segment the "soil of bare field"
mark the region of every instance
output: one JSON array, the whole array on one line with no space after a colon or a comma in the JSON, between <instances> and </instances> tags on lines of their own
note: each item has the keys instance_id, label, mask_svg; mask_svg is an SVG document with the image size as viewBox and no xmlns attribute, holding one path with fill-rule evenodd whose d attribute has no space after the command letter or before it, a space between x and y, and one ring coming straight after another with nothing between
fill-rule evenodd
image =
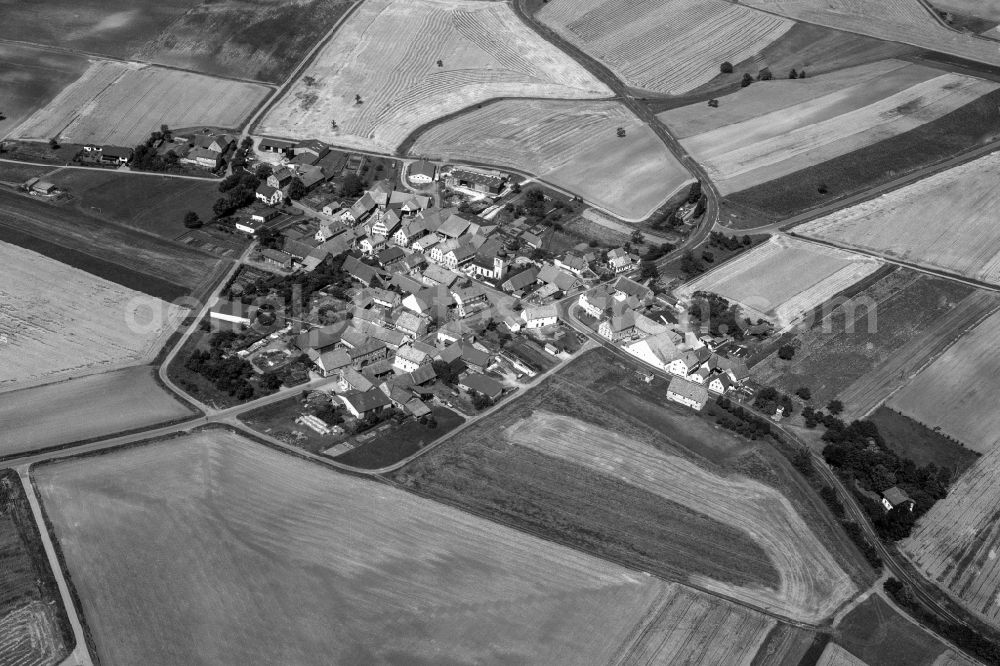
<instances>
[{"instance_id":1,"label":"soil of bare field","mask_svg":"<svg viewBox=\"0 0 1000 666\"><path fill-rule=\"evenodd\" d=\"M366 479L353 478L254 443L226 430L213 429L146 445L35 468L34 479L79 595L102 665L222 663L300 664L361 663L524 663L573 664L617 661L617 655L636 655L646 663L693 663L701 654L712 663L744 663L755 653L775 621L754 611L622 567Z\"/></svg>"},{"instance_id":2,"label":"soil of bare field","mask_svg":"<svg viewBox=\"0 0 1000 666\"><path fill-rule=\"evenodd\" d=\"M1000 90L988 94L954 111L910 131L799 171L729 195L728 199L738 206L750 209L759 214L736 223L738 229L741 222L749 226L761 225L760 219L781 219L834 200L887 182L906 174L952 157L1000 138Z\"/></svg>"},{"instance_id":3,"label":"soil of bare field","mask_svg":"<svg viewBox=\"0 0 1000 666\"><path fill-rule=\"evenodd\" d=\"M0 470L0 663L37 666L57 664L72 650L74 642L68 619L62 609L57 588L22 484L16 472L9 470Z\"/></svg>"},{"instance_id":4,"label":"soil of bare field","mask_svg":"<svg viewBox=\"0 0 1000 666\"><path fill-rule=\"evenodd\" d=\"M0 240L22 246L109 280L169 301L187 294L200 298L226 270L225 264L212 256L172 244L162 239L38 201L16 193L0 190Z\"/></svg>"},{"instance_id":5,"label":"soil of bare field","mask_svg":"<svg viewBox=\"0 0 1000 666\"><path fill-rule=\"evenodd\" d=\"M0 97L3 101L0 113L4 118L0 120L0 139L34 111L44 106L62 89L80 76L87 69L88 61L80 56L45 50L18 44L0 44ZM10 8L5 5L4 14L5 23Z\"/></svg>"}]
</instances>

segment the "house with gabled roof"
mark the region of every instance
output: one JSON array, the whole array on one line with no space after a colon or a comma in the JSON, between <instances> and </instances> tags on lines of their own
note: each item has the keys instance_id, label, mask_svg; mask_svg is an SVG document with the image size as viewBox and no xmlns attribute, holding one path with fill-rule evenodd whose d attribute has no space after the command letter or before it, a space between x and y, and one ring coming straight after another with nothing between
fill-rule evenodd
<instances>
[{"instance_id":1,"label":"house with gabled roof","mask_svg":"<svg viewBox=\"0 0 1000 666\"><path fill-rule=\"evenodd\" d=\"M625 251L623 248L614 248L608 252L607 257L608 268L615 274L630 271L638 262L638 257Z\"/></svg>"},{"instance_id":2,"label":"house with gabled roof","mask_svg":"<svg viewBox=\"0 0 1000 666\"><path fill-rule=\"evenodd\" d=\"M580 279L584 272L589 269L588 262L582 257L572 252L568 252L561 258L556 258L553 263L557 267L571 273Z\"/></svg>"},{"instance_id":3,"label":"house with gabled roof","mask_svg":"<svg viewBox=\"0 0 1000 666\"><path fill-rule=\"evenodd\" d=\"M408 171L408 179L413 183L421 185L429 184L434 180L437 170L436 166L432 163L426 160L420 160L410 164Z\"/></svg>"},{"instance_id":4,"label":"house with gabled roof","mask_svg":"<svg viewBox=\"0 0 1000 666\"><path fill-rule=\"evenodd\" d=\"M463 214L455 212L451 214L436 230L437 234L446 238L457 239L468 231L473 221Z\"/></svg>"},{"instance_id":5,"label":"house with gabled roof","mask_svg":"<svg viewBox=\"0 0 1000 666\"><path fill-rule=\"evenodd\" d=\"M670 400L699 411L703 409L708 400L708 391L704 386L676 376L672 377L667 392L667 398Z\"/></svg>"},{"instance_id":6,"label":"house with gabled roof","mask_svg":"<svg viewBox=\"0 0 1000 666\"><path fill-rule=\"evenodd\" d=\"M486 290L480 285L476 284L467 287L453 288L451 292L456 304L457 312L460 317L466 317L488 305L488 298Z\"/></svg>"},{"instance_id":7,"label":"house with gabled roof","mask_svg":"<svg viewBox=\"0 0 1000 666\"><path fill-rule=\"evenodd\" d=\"M710 378L707 386L709 393L716 395L723 395L733 387L734 383L727 374L720 374Z\"/></svg>"},{"instance_id":8,"label":"house with gabled roof","mask_svg":"<svg viewBox=\"0 0 1000 666\"><path fill-rule=\"evenodd\" d=\"M512 293L520 291L535 283L538 276L539 270L536 266L531 266L509 277L501 284L501 288L508 293Z\"/></svg>"},{"instance_id":9,"label":"house with gabled roof","mask_svg":"<svg viewBox=\"0 0 1000 666\"><path fill-rule=\"evenodd\" d=\"M340 373L342 369L351 367L352 361L349 353L344 348L334 348L323 351L313 348L309 348L306 353L320 375L324 377L329 377Z\"/></svg>"},{"instance_id":10,"label":"house with gabled roof","mask_svg":"<svg viewBox=\"0 0 1000 666\"><path fill-rule=\"evenodd\" d=\"M633 336L635 324L634 314L630 311L627 311L620 315L613 315L599 324L598 333L603 337L613 342L618 342Z\"/></svg>"},{"instance_id":11,"label":"house with gabled roof","mask_svg":"<svg viewBox=\"0 0 1000 666\"><path fill-rule=\"evenodd\" d=\"M434 233L430 233L418 238L411 243L410 247L413 251L422 253L429 256L429 253L440 244L443 242L443 238Z\"/></svg>"},{"instance_id":12,"label":"house with gabled roof","mask_svg":"<svg viewBox=\"0 0 1000 666\"><path fill-rule=\"evenodd\" d=\"M399 348L396 352L393 364L395 367L404 372L410 372L418 368L423 365L431 363L432 359L425 353L408 345Z\"/></svg>"},{"instance_id":13,"label":"house with gabled roof","mask_svg":"<svg viewBox=\"0 0 1000 666\"><path fill-rule=\"evenodd\" d=\"M267 184L260 184L255 193L256 198L267 205L274 206L281 204L283 200L284 196L280 189L275 188Z\"/></svg>"},{"instance_id":14,"label":"house with gabled roof","mask_svg":"<svg viewBox=\"0 0 1000 666\"><path fill-rule=\"evenodd\" d=\"M459 387L471 393L477 393L484 396L492 402L494 402L502 397L503 387L499 382L485 375L474 372L470 373L460 380Z\"/></svg>"},{"instance_id":15,"label":"house with gabled roof","mask_svg":"<svg viewBox=\"0 0 1000 666\"><path fill-rule=\"evenodd\" d=\"M622 346L624 350L646 363L661 370L666 370L669 364L675 360L679 354L677 347L669 333L663 332Z\"/></svg>"},{"instance_id":16,"label":"house with gabled roof","mask_svg":"<svg viewBox=\"0 0 1000 666\"><path fill-rule=\"evenodd\" d=\"M350 392L342 394L340 398L347 409L353 416L360 419L364 419L370 416L379 414L387 407L391 405L391 401L387 395L377 388L373 388L363 393L355 392Z\"/></svg>"},{"instance_id":17,"label":"house with gabled roof","mask_svg":"<svg viewBox=\"0 0 1000 666\"><path fill-rule=\"evenodd\" d=\"M345 222L354 225L363 223L377 208L377 203L369 192L365 192L352 206L341 214L341 219Z\"/></svg>"},{"instance_id":18,"label":"house with gabled roof","mask_svg":"<svg viewBox=\"0 0 1000 666\"><path fill-rule=\"evenodd\" d=\"M448 268L454 270L460 269L469 264L475 259L476 251L472 245L464 243L450 251L443 256L443 264Z\"/></svg>"},{"instance_id":19,"label":"house with gabled roof","mask_svg":"<svg viewBox=\"0 0 1000 666\"><path fill-rule=\"evenodd\" d=\"M417 216L405 221L397 231L393 234L393 240L399 245L403 247L408 247L421 238L427 235L430 232L427 218Z\"/></svg>"},{"instance_id":20,"label":"house with gabled roof","mask_svg":"<svg viewBox=\"0 0 1000 666\"><path fill-rule=\"evenodd\" d=\"M425 283L434 286L439 286L447 288L451 288L460 276L444 267L435 265L429 265L423 272L423 279Z\"/></svg>"},{"instance_id":21,"label":"house with gabled roof","mask_svg":"<svg viewBox=\"0 0 1000 666\"><path fill-rule=\"evenodd\" d=\"M884 508L888 511L899 508L913 511L915 503L905 492L897 486L893 486L882 493L881 502Z\"/></svg>"},{"instance_id":22,"label":"house with gabled roof","mask_svg":"<svg viewBox=\"0 0 1000 666\"><path fill-rule=\"evenodd\" d=\"M415 339L424 335L427 331L427 323L425 319L411 312L402 312L395 321L395 330L412 339Z\"/></svg>"},{"instance_id":23,"label":"house with gabled roof","mask_svg":"<svg viewBox=\"0 0 1000 666\"><path fill-rule=\"evenodd\" d=\"M578 277L553 265L546 265L540 270L537 280L549 284L555 285L558 290L565 292L569 291L580 283Z\"/></svg>"},{"instance_id":24,"label":"house with gabled roof","mask_svg":"<svg viewBox=\"0 0 1000 666\"><path fill-rule=\"evenodd\" d=\"M615 299L622 301L634 296L639 302L643 302L652 297L653 293L649 288L625 277L620 277L613 285Z\"/></svg>"},{"instance_id":25,"label":"house with gabled roof","mask_svg":"<svg viewBox=\"0 0 1000 666\"><path fill-rule=\"evenodd\" d=\"M558 307L554 304L549 304L535 307L528 307L522 311L521 316L525 328L540 328L546 326L553 325L558 322Z\"/></svg>"},{"instance_id":26,"label":"house with gabled roof","mask_svg":"<svg viewBox=\"0 0 1000 666\"><path fill-rule=\"evenodd\" d=\"M339 386L342 391L350 391L365 392L370 390L375 387L370 380L351 366L348 366L341 369L339 373Z\"/></svg>"},{"instance_id":27,"label":"house with gabled roof","mask_svg":"<svg viewBox=\"0 0 1000 666\"><path fill-rule=\"evenodd\" d=\"M347 273L353 278L361 282L367 286L378 286L380 282L378 275L378 271L373 267L362 262L356 257L349 255L345 258L342 268L343 271Z\"/></svg>"}]
</instances>

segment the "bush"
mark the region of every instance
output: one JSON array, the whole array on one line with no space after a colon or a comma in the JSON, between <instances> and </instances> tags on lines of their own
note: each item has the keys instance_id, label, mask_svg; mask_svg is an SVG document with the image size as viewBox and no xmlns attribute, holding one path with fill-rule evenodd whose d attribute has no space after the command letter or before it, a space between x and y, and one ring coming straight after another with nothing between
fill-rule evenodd
<instances>
[{"instance_id":1,"label":"bush","mask_svg":"<svg viewBox=\"0 0 1000 666\"><path fill-rule=\"evenodd\" d=\"M794 393L803 400L807 401L811 399L811 390L807 387L799 387Z\"/></svg>"},{"instance_id":2,"label":"bush","mask_svg":"<svg viewBox=\"0 0 1000 666\"><path fill-rule=\"evenodd\" d=\"M741 81L741 87L745 88L752 84L754 81L753 77L749 73L745 73Z\"/></svg>"},{"instance_id":3,"label":"bush","mask_svg":"<svg viewBox=\"0 0 1000 666\"><path fill-rule=\"evenodd\" d=\"M732 63L725 61L720 66L720 72L725 74L732 73L734 70Z\"/></svg>"},{"instance_id":4,"label":"bush","mask_svg":"<svg viewBox=\"0 0 1000 666\"><path fill-rule=\"evenodd\" d=\"M201 227L202 223L197 213L193 211L189 211L185 214L183 222L185 227L193 229Z\"/></svg>"},{"instance_id":5,"label":"bush","mask_svg":"<svg viewBox=\"0 0 1000 666\"><path fill-rule=\"evenodd\" d=\"M791 345L787 344L781 346L778 351L778 357L783 360L790 360L794 357L795 353L795 348Z\"/></svg>"},{"instance_id":6,"label":"bush","mask_svg":"<svg viewBox=\"0 0 1000 666\"><path fill-rule=\"evenodd\" d=\"M837 400L831 400L827 405L827 411L834 415L838 415L843 412L843 405L841 401Z\"/></svg>"}]
</instances>

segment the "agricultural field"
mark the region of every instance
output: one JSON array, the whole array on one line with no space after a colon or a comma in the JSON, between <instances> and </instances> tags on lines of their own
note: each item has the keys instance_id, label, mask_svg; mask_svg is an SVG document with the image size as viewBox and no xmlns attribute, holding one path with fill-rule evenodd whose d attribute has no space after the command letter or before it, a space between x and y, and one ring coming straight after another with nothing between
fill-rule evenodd
<instances>
[{"instance_id":1,"label":"agricultural field","mask_svg":"<svg viewBox=\"0 0 1000 666\"><path fill-rule=\"evenodd\" d=\"M875 4L867 0L745 0L745 4L792 19L857 33L881 39L908 44L921 48L995 66L1000 65L1000 53L995 42L969 34L954 31L939 23L925 6L917 0L891 0Z\"/></svg>"},{"instance_id":2,"label":"agricultural field","mask_svg":"<svg viewBox=\"0 0 1000 666\"><path fill-rule=\"evenodd\" d=\"M770 240L682 286L676 293L687 298L700 291L714 293L739 304L750 319L765 318L770 320L783 329L789 328L803 316L880 268L881 262L861 255L806 242L786 236L772 236Z\"/></svg>"},{"instance_id":3,"label":"agricultural field","mask_svg":"<svg viewBox=\"0 0 1000 666\"><path fill-rule=\"evenodd\" d=\"M928 428L905 416L886 407L880 407L867 417L875 424L889 448L903 458L911 460L918 466L925 466L932 463L941 468L947 467L953 474L952 479L957 478L980 458L980 454L964 446L959 442L948 436Z\"/></svg>"},{"instance_id":4,"label":"agricultural field","mask_svg":"<svg viewBox=\"0 0 1000 666\"><path fill-rule=\"evenodd\" d=\"M931 3L936 9L952 12L956 12L967 15L1000 22L1000 7L992 0L935 0Z\"/></svg>"},{"instance_id":5,"label":"agricultural field","mask_svg":"<svg viewBox=\"0 0 1000 666\"><path fill-rule=\"evenodd\" d=\"M144 363L154 357L179 322L183 311L176 306L59 263L37 253L0 242L0 265L4 265L4 279L0 287L0 341L0 392L65 378Z\"/></svg>"},{"instance_id":6,"label":"agricultural field","mask_svg":"<svg viewBox=\"0 0 1000 666\"><path fill-rule=\"evenodd\" d=\"M0 189L0 241L15 244L100 277L165 300L171 300L190 294L200 298L213 287L229 266L217 258L89 215L44 203L33 198Z\"/></svg>"},{"instance_id":7,"label":"agricultural field","mask_svg":"<svg viewBox=\"0 0 1000 666\"><path fill-rule=\"evenodd\" d=\"M909 131L933 121L1000 88L996 82L897 61L886 61L807 79L760 82L719 99L719 109L708 109L701 103L659 114L659 118L680 132L682 145L703 164L723 195L740 191L799 171Z\"/></svg>"},{"instance_id":8,"label":"agricultural field","mask_svg":"<svg viewBox=\"0 0 1000 666\"><path fill-rule=\"evenodd\" d=\"M0 470L0 662L14 666L54 666L62 662L73 646L73 636L61 604L58 590L42 546L41 539L20 479L14 470Z\"/></svg>"},{"instance_id":9,"label":"agricultural field","mask_svg":"<svg viewBox=\"0 0 1000 666\"><path fill-rule=\"evenodd\" d=\"M137 230L148 232L167 239L173 240L189 231L182 223L186 212L195 211L203 221L214 217L212 206L219 197L218 183L214 181L186 179L155 175L137 176L110 171L63 169L49 175L46 179L69 193L71 198L66 204L85 214L97 216Z\"/></svg>"},{"instance_id":10,"label":"agricultural field","mask_svg":"<svg viewBox=\"0 0 1000 666\"><path fill-rule=\"evenodd\" d=\"M719 664L747 663L775 621L757 613L601 560L376 482L347 476L251 442L219 428L106 454L39 466L33 475L80 598L102 664L246 663L397 663L518 662L575 664L637 654L654 663L677 663L706 653ZM657 643L663 626L670 639Z\"/></svg>"},{"instance_id":11,"label":"agricultural field","mask_svg":"<svg viewBox=\"0 0 1000 666\"><path fill-rule=\"evenodd\" d=\"M854 656L870 666L971 666L972 662L964 658L908 617L902 614L877 594L873 594L852 610L838 625L839 635L836 642Z\"/></svg>"},{"instance_id":12,"label":"agricultural field","mask_svg":"<svg viewBox=\"0 0 1000 666\"><path fill-rule=\"evenodd\" d=\"M537 388L391 475L395 482L418 493L566 543L612 560L810 623L830 613L857 588L783 495L785 471L767 458L759 446L721 430L697 416L653 402L635 391L649 390L660 396L665 386L650 388L613 363L605 352L589 352ZM730 469L742 470L768 480L768 486ZM800 510L808 503L794 495ZM794 537L795 547L781 546ZM822 523L810 514L810 525Z\"/></svg>"},{"instance_id":13,"label":"agricultural field","mask_svg":"<svg viewBox=\"0 0 1000 666\"><path fill-rule=\"evenodd\" d=\"M1000 582L1000 560L996 556L1000 543L1000 524L998 512L1000 497L996 480L1000 467L1000 447L994 447L952 485L946 498L936 503L927 514L920 518L910 538L903 542L902 549L925 575L947 589L973 612L995 627L1000 625Z\"/></svg>"},{"instance_id":14,"label":"agricultural field","mask_svg":"<svg viewBox=\"0 0 1000 666\"><path fill-rule=\"evenodd\" d=\"M992 212L1000 202L1000 193L995 186L1000 170L1000 155L993 154L934 175L866 202L836 212L794 228L796 234L866 250L918 265L958 274L965 277L993 284L1000 283L1000 232Z\"/></svg>"},{"instance_id":15,"label":"agricultural field","mask_svg":"<svg viewBox=\"0 0 1000 666\"><path fill-rule=\"evenodd\" d=\"M144 141L151 132L166 124L172 127L211 126L239 128L249 115L270 94L270 89L262 85L214 78L194 73L114 61L94 61L80 78L65 88L47 105L33 114L11 132L14 137L47 141L51 136L72 143L91 143L133 146Z\"/></svg>"},{"instance_id":16,"label":"agricultural field","mask_svg":"<svg viewBox=\"0 0 1000 666\"><path fill-rule=\"evenodd\" d=\"M4 425L0 438L0 457L77 441L86 440L192 416L193 412L158 385L154 377L155 369L148 366L139 366L3 393L0 405L0 420Z\"/></svg>"},{"instance_id":17,"label":"agricultural field","mask_svg":"<svg viewBox=\"0 0 1000 666\"><path fill-rule=\"evenodd\" d=\"M984 408L1000 388L1000 357L996 354L1000 321L1000 312L992 315L958 340L887 402L889 407L931 428L955 438L973 450L985 454L994 449L1000 439L1000 414L997 410Z\"/></svg>"},{"instance_id":18,"label":"agricultural field","mask_svg":"<svg viewBox=\"0 0 1000 666\"><path fill-rule=\"evenodd\" d=\"M147 43L136 49L132 57L209 74L281 83L314 45L336 22L353 3L349 0L235 0L202 0L173 22L164 24L163 30Z\"/></svg>"},{"instance_id":19,"label":"agricultural field","mask_svg":"<svg viewBox=\"0 0 1000 666\"><path fill-rule=\"evenodd\" d=\"M906 381L954 339L1000 304L995 295L955 282L934 277L905 268L886 266L855 287L854 292L818 317L793 330L794 338L788 341L796 350L792 360L780 359L775 351L753 366L751 375L761 384L774 386L789 394L801 387L809 387L814 404L823 405L836 397L844 401L848 418L861 418Z\"/></svg>"},{"instance_id":20,"label":"agricultural field","mask_svg":"<svg viewBox=\"0 0 1000 666\"><path fill-rule=\"evenodd\" d=\"M256 132L290 138L315 138L346 147L392 152L417 128L448 114L497 97L553 97L563 99L589 99L610 96L611 91L579 65L519 21L509 5L475 0L368 0L355 11L281 99L265 115Z\"/></svg>"},{"instance_id":21,"label":"agricultural field","mask_svg":"<svg viewBox=\"0 0 1000 666\"><path fill-rule=\"evenodd\" d=\"M422 133L410 150L410 154L441 159L456 159L508 167L526 172L581 196L586 200L620 218L637 222L650 215L675 192L694 180L650 128L620 103L597 101L502 100L460 115Z\"/></svg>"},{"instance_id":22,"label":"agricultural field","mask_svg":"<svg viewBox=\"0 0 1000 666\"><path fill-rule=\"evenodd\" d=\"M827 646L824 650L820 658L816 663L816 666L868 666L868 664L855 656L843 648L831 642Z\"/></svg>"},{"instance_id":23,"label":"agricultural field","mask_svg":"<svg viewBox=\"0 0 1000 666\"><path fill-rule=\"evenodd\" d=\"M3 117L0 121L0 138L4 137L15 127L38 109L44 106L64 88L84 73L88 66L88 60L80 56L15 44L0 44L0 97L3 101L0 113ZM5 21L7 10L5 6Z\"/></svg>"},{"instance_id":24,"label":"agricultural field","mask_svg":"<svg viewBox=\"0 0 1000 666\"><path fill-rule=\"evenodd\" d=\"M724 61L739 62L757 54L770 43L778 39L794 25L791 21L749 8L717 0L555 0L545 5L536 17L565 39L600 61L629 86L674 95L685 93L713 79Z\"/></svg>"},{"instance_id":25,"label":"agricultural field","mask_svg":"<svg viewBox=\"0 0 1000 666\"><path fill-rule=\"evenodd\" d=\"M821 640L820 636L806 629L783 623L779 623L773 628L752 662L752 666L798 666L803 663L808 663L807 654L814 649L813 645L816 640Z\"/></svg>"}]
</instances>

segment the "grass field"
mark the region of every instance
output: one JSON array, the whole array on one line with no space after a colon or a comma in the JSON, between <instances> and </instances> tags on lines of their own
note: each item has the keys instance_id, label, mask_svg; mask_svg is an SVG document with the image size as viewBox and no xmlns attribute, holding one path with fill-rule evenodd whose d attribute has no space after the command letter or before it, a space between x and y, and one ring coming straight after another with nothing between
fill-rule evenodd
<instances>
[{"instance_id":1,"label":"grass field","mask_svg":"<svg viewBox=\"0 0 1000 666\"><path fill-rule=\"evenodd\" d=\"M682 286L676 292L679 296L688 297L699 291L715 293L741 305L746 315L752 319L767 318L783 329L789 327L814 308L879 269L881 262L856 254L805 242L785 236L773 236L770 240Z\"/></svg>"},{"instance_id":2,"label":"grass field","mask_svg":"<svg viewBox=\"0 0 1000 666\"><path fill-rule=\"evenodd\" d=\"M853 655L842 647L831 642L827 646L824 650L820 658L816 663L816 666L868 666L865 662Z\"/></svg>"},{"instance_id":3,"label":"grass field","mask_svg":"<svg viewBox=\"0 0 1000 666\"><path fill-rule=\"evenodd\" d=\"M957 12L968 15L1000 22L1000 6L991 0L934 0L933 5L937 9L953 12Z\"/></svg>"},{"instance_id":4,"label":"grass field","mask_svg":"<svg viewBox=\"0 0 1000 666\"><path fill-rule=\"evenodd\" d=\"M1000 231L991 212L1000 202L1000 192L993 186L1000 172L1000 155L991 155L937 174L879 197L796 227L797 234L860 248L916 264L950 272L989 283L1000 283ZM947 226L939 222L948 219Z\"/></svg>"},{"instance_id":5,"label":"grass field","mask_svg":"<svg viewBox=\"0 0 1000 666\"><path fill-rule=\"evenodd\" d=\"M136 176L114 172L74 169L63 169L46 178L72 195L67 205L85 214L92 215L168 239L175 239L188 231L183 224L184 215L189 211L197 212L202 220L210 220L214 215L212 207L220 195L217 182L182 179L164 176Z\"/></svg>"},{"instance_id":6,"label":"grass field","mask_svg":"<svg viewBox=\"0 0 1000 666\"><path fill-rule=\"evenodd\" d=\"M1000 439L1000 411L985 408L1000 386L1000 359L997 354L999 313L992 315L956 342L901 390L893 396L887 404L895 410L957 439L973 450L983 453L991 451Z\"/></svg>"},{"instance_id":7,"label":"grass field","mask_svg":"<svg viewBox=\"0 0 1000 666\"><path fill-rule=\"evenodd\" d=\"M704 166L723 194L740 191L799 171L909 131L945 115L999 88L998 83L957 74L945 74L931 68L893 60L803 80L763 81L720 99L718 109L706 108L702 103L658 115L671 127L680 126L685 134L697 130L681 142Z\"/></svg>"},{"instance_id":8,"label":"grass field","mask_svg":"<svg viewBox=\"0 0 1000 666\"><path fill-rule=\"evenodd\" d=\"M0 162L0 182L4 182L16 186L33 177L38 177L52 171L52 167L42 166L36 166L29 164L19 164L11 162Z\"/></svg>"},{"instance_id":9,"label":"grass field","mask_svg":"<svg viewBox=\"0 0 1000 666\"><path fill-rule=\"evenodd\" d=\"M977 461L949 490L948 496L936 504L918 523L910 538L903 542L902 549L924 574L947 589L973 612L995 626L1000 626L1000 581L1000 560L996 557L1000 544L1000 524L998 512L1000 497L996 480L1000 465L1000 448L994 448Z\"/></svg>"},{"instance_id":10,"label":"grass field","mask_svg":"<svg viewBox=\"0 0 1000 666\"><path fill-rule=\"evenodd\" d=\"M577 194L621 218L637 221L648 216L674 193L693 179L652 130L620 103L592 101L503 100L464 114L431 128L420 136L409 151L415 155L480 162L510 167L534 175ZM617 136L618 127L625 131L625 137Z\"/></svg>"},{"instance_id":11,"label":"grass field","mask_svg":"<svg viewBox=\"0 0 1000 666\"><path fill-rule=\"evenodd\" d=\"M465 419L457 413L444 407L436 406L431 408L437 424L433 429L412 418L400 425L394 425L371 440L336 458L341 463L364 469L377 469L397 462L415 453L429 443L442 437L463 423Z\"/></svg>"},{"instance_id":12,"label":"grass field","mask_svg":"<svg viewBox=\"0 0 1000 666\"><path fill-rule=\"evenodd\" d=\"M172 300L186 294L200 295L211 288L225 270L225 264L215 257L171 243L165 240L92 217L0 189L0 241L14 243L122 285L166 300Z\"/></svg>"},{"instance_id":13,"label":"grass field","mask_svg":"<svg viewBox=\"0 0 1000 666\"><path fill-rule=\"evenodd\" d=\"M266 86L214 78L189 72L111 61L94 61L80 78L65 88L47 105L33 114L11 132L14 137L47 141L51 137L60 137L62 141L133 146L143 141L163 124L173 127L210 126L238 128L270 91Z\"/></svg>"},{"instance_id":14,"label":"grass field","mask_svg":"<svg viewBox=\"0 0 1000 666\"><path fill-rule=\"evenodd\" d=\"M13 470L0 470L0 662L14 666L53 666L65 658L72 647L72 635L62 608L57 588L42 547L41 540L19 477Z\"/></svg>"},{"instance_id":15,"label":"grass field","mask_svg":"<svg viewBox=\"0 0 1000 666\"><path fill-rule=\"evenodd\" d=\"M186 417L194 414L158 385L154 378L155 369L147 366L140 366L4 393L0 406L0 422L5 423L0 438L0 456L94 438Z\"/></svg>"},{"instance_id":16,"label":"grass field","mask_svg":"<svg viewBox=\"0 0 1000 666\"><path fill-rule=\"evenodd\" d=\"M873 594L844 618L838 626L839 632L837 643L851 654L872 666L939 666L943 663L952 663L963 666L971 666L970 662L962 658L931 634L902 614L878 595Z\"/></svg>"},{"instance_id":17,"label":"grass field","mask_svg":"<svg viewBox=\"0 0 1000 666\"><path fill-rule=\"evenodd\" d=\"M662 2L647 0L555 0L545 5L536 17L567 40L600 61L630 86L668 94L681 94L712 80L719 72L722 61L739 62L756 54L791 28L791 21L718 0L669 0Z\"/></svg>"},{"instance_id":18,"label":"grass field","mask_svg":"<svg viewBox=\"0 0 1000 666\"><path fill-rule=\"evenodd\" d=\"M795 330L791 344L797 349L792 360L779 359L776 351L752 367L754 380L790 393L801 387L809 387L815 404L823 405L854 387L855 398L846 402L850 417L860 417L876 404L858 398L871 396L875 401L886 398L893 388L899 386L961 331L960 324L968 318L974 321L1000 302L988 292L979 292L970 287L903 268L886 267L869 278L873 282L860 291L809 323L808 328ZM907 364L908 373L900 380L903 363ZM862 384L876 390L866 393L860 391Z\"/></svg>"},{"instance_id":19,"label":"grass field","mask_svg":"<svg viewBox=\"0 0 1000 666\"><path fill-rule=\"evenodd\" d=\"M164 25L163 30L153 39L136 50L133 56L159 63L215 75L232 76L281 83L311 48L352 4L350 0L215 0L202 0L175 21Z\"/></svg>"},{"instance_id":20,"label":"grass field","mask_svg":"<svg viewBox=\"0 0 1000 666\"><path fill-rule=\"evenodd\" d=\"M1000 138L1000 91L995 91L932 121L924 123L917 128L790 174L727 196L733 203L749 208L758 214L741 223L745 226L757 226L763 223L760 219L780 219L847 195L885 183L922 168L956 156Z\"/></svg>"},{"instance_id":21,"label":"grass field","mask_svg":"<svg viewBox=\"0 0 1000 666\"><path fill-rule=\"evenodd\" d=\"M590 352L539 387L393 474L393 480L418 492L550 537L656 574L697 585L761 607L812 621L840 603L855 587L777 490L724 469L745 467L748 459L769 470L762 476L781 477L784 470L770 468L751 443L719 430L707 421L635 395L630 372L609 361L605 352ZM798 546L780 552L793 523Z\"/></svg>"},{"instance_id":22,"label":"grass field","mask_svg":"<svg viewBox=\"0 0 1000 666\"><path fill-rule=\"evenodd\" d=\"M0 138L5 137L9 131L38 109L44 106L63 89L86 71L89 63L85 58L70 54L48 51L18 44L0 44L0 98L4 99L0 111L6 119L0 120Z\"/></svg>"},{"instance_id":23,"label":"grass field","mask_svg":"<svg viewBox=\"0 0 1000 666\"><path fill-rule=\"evenodd\" d=\"M913 420L886 407L881 407L869 416L869 420L875 423L888 446L900 456L911 460L919 466L923 466L933 463L939 467L946 467L952 470L956 478L977 461L980 455L951 438L929 429Z\"/></svg>"},{"instance_id":24,"label":"grass field","mask_svg":"<svg viewBox=\"0 0 1000 666\"><path fill-rule=\"evenodd\" d=\"M746 0L745 4L793 19L858 33L885 40L905 43L922 48L992 65L1000 65L1000 54L994 42L973 35L955 32L939 24L925 7L915 0L890 0L876 4L865 0Z\"/></svg>"},{"instance_id":25,"label":"grass field","mask_svg":"<svg viewBox=\"0 0 1000 666\"><path fill-rule=\"evenodd\" d=\"M608 96L611 92L579 65L520 22L508 5L474 0L369 0L354 12L308 68L258 125L259 133L288 137L317 138L339 145L392 152L414 130L432 120L496 97L548 97L582 99Z\"/></svg>"},{"instance_id":26,"label":"grass field","mask_svg":"<svg viewBox=\"0 0 1000 666\"><path fill-rule=\"evenodd\" d=\"M228 431L214 430L108 454L39 467L34 477L79 594L102 664L244 663L475 663L488 662L580 663L639 653L661 663L671 663L671 653L711 651L721 663L738 664L755 651L774 622L757 614L522 533L372 481L352 478L252 443ZM660 626L673 628L670 640L654 645Z\"/></svg>"},{"instance_id":27,"label":"grass field","mask_svg":"<svg viewBox=\"0 0 1000 666\"><path fill-rule=\"evenodd\" d=\"M165 302L101 279L19 247L0 243L0 265L4 265L4 279L0 289L0 341L0 391L147 362L154 357L179 321L181 310Z\"/></svg>"}]
</instances>

